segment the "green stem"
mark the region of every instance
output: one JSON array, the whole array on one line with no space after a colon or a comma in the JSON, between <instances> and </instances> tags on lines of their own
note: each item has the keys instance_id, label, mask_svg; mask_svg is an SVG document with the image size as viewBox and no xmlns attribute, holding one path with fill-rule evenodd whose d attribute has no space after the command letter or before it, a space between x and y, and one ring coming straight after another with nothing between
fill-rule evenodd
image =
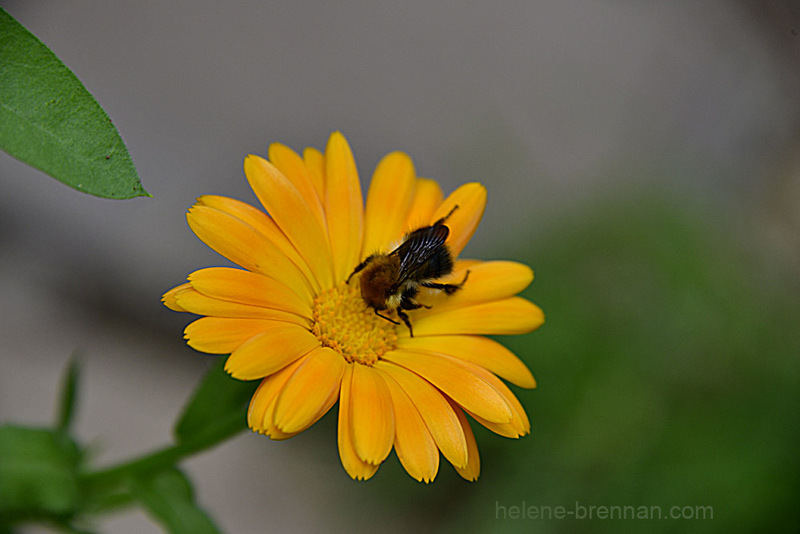
<instances>
[{"instance_id":1,"label":"green stem","mask_svg":"<svg viewBox=\"0 0 800 534\"><path fill-rule=\"evenodd\" d=\"M94 487L111 486L119 485L127 478L150 471L157 471L174 465L181 459L211 447L233 436L246 429L240 414L234 414L216 424L205 433L195 435L184 441L127 462L97 471L84 474L82 478L84 482Z\"/></svg>"},{"instance_id":2,"label":"green stem","mask_svg":"<svg viewBox=\"0 0 800 534\"><path fill-rule=\"evenodd\" d=\"M104 492L96 497L90 508L87 508L87 514L96 516L124 509L134 505L138 503L130 492L126 489L116 492Z\"/></svg>"}]
</instances>

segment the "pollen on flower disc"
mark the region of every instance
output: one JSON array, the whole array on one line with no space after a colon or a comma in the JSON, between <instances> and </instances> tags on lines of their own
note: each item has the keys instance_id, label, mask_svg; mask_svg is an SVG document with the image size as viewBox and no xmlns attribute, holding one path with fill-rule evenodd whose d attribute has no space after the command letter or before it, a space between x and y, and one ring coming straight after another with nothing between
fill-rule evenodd
<instances>
[{"instance_id":1,"label":"pollen on flower disc","mask_svg":"<svg viewBox=\"0 0 800 534\"><path fill-rule=\"evenodd\" d=\"M344 283L321 293L314 301L312 332L317 336L323 346L327 346L338 352L348 361L370 366L379 360L386 352L395 349L397 341L396 325L376 315L372 309L366 306L360 295L357 284L349 285Z\"/></svg>"}]
</instances>

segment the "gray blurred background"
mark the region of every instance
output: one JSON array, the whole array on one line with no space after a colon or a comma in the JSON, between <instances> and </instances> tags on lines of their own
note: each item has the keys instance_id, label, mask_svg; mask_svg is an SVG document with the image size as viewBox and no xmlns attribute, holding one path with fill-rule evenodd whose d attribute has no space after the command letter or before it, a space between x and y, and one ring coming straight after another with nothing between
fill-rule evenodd
<instances>
[{"instance_id":1,"label":"gray blurred background","mask_svg":"<svg viewBox=\"0 0 800 534\"><path fill-rule=\"evenodd\" d=\"M538 277L526 295L546 309L548 324L515 345L541 383L538 390L519 394L533 419L533 434L518 442L478 432L485 472L477 484L462 483L444 461L435 485L420 485L401 473L394 455L368 484L351 482L339 464L333 418L285 443L245 434L183 464L197 485L198 499L227 533L445 529L567 532L627 528L671 531L670 524L498 521L495 504L628 504L716 504L714 522L680 524L681 531L785 526L796 518L798 377L796 326L800 207L800 7L792 1L536 2L153 2L3 1L2 6L53 50L90 90L118 126L151 198L112 202L80 194L0 152L0 341L0 422L50 423L60 375L75 350L85 362L77 436L92 444L99 464L108 464L168 443L172 423L212 358L186 348L180 332L190 318L163 309L159 297L195 269L224 262L190 233L184 214L197 195L215 193L255 202L241 171L246 153L264 154L270 142L324 148L329 132L340 129L351 143L365 186L377 161L392 149L410 153L420 175L438 179L447 193L465 181L482 181L490 192L484 220L465 256L520 259L532 265ZM105 518L99 530L124 533L160 532L140 511ZM770 498L736 500L743 487ZM675 444L663 439L671 429L689 433ZM728 454L712 439L717 423L731 430L719 434ZM665 307L679 294L674 313Z\"/></svg>"}]
</instances>

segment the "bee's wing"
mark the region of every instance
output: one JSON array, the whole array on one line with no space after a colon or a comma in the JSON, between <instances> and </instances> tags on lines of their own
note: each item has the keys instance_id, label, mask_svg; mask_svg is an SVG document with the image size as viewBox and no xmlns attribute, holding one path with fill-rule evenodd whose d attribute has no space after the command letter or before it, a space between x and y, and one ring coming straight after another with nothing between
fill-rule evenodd
<instances>
[{"instance_id":1,"label":"bee's wing","mask_svg":"<svg viewBox=\"0 0 800 534\"><path fill-rule=\"evenodd\" d=\"M397 285L408 279L415 279L415 274L444 244L449 234L449 228L442 224L417 229L412 232L400 246L390 254L399 256L400 262L400 267L398 272Z\"/></svg>"}]
</instances>

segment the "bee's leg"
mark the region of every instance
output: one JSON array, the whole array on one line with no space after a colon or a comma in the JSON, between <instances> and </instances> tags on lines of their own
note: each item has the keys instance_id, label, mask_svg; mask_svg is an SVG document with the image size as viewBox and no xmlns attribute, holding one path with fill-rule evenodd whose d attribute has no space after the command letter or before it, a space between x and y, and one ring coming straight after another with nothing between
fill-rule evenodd
<instances>
[{"instance_id":1,"label":"bee's leg","mask_svg":"<svg viewBox=\"0 0 800 534\"><path fill-rule=\"evenodd\" d=\"M467 270L463 279L458 285L459 288L463 287L469 276L470 272L471 271Z\"/></svg>"},{"instance_id":2,"label":"bee's leg","mask_svg":"<svg viewBox=\"0 0 800 534\"><path fill-rule=\"evenodd\" d=\"M427 309L431 309L431 306L425 305L417 302L414 297L417 296L418 288L413 286L408 288L402 293L402 297L399 306L400 309L405 310L415 310L423 307Z\"/></svg>"},{"instance_id":3,"label":"bee's leg","mask_svg":"<svg viewBox=\"0 0 800 534\"><path fill-rule=\"evenodd\" d=\"M432 226L437 226L445 223L448 218L452 215L455 210L459 208L459 204L455 204L448 214L434 222Z\"/></svg>"},{"instance_id":4,"label":"bee's leg","mask_svg":"<svg viewBox=\"0 0 800 534\"><path fill-rule=\"evenodd\" d=\"M400 309L405 310L415 310L423 307L427 309L431 309L431 306L425 305L418 302L409 298L406 298L401 301Z\"/></svg>"},{"instance_id":5,"label":"bee's leg","mask_svg":"<svg viewBox=\"0 0 800 534\"><path fill-rule=\"evenodd\" d=\"M408 316L402 309L398 308L396 311L397 315L401 318L409 330L410 336L410 337L414 337L412 327ZM395 323L398 324L400 323Z\"/></svg>"},{"instance_id":6,"label":"bee's leg","mask_svg":"<svg viewBox=\"0 0 800 534\"><path fill-rule=\"evenodd\" d=\"M430 306L424 305L418 302L414 299L417 293L417 288L413 286L408 288L402 293L402 297L399 305L396 311L397 314L403 321L409 329L409 333L413 338L413 330L408 316L405 312L405 310L415 310L423 307L430 308Z\"/></svg>"},{"instance_id":7,"label":"bee's leg","mask_svg":"<svg viewBox=\"0 0 800 534\"><path fill-rule=\"evenodd\" d=\"M398 325L400 325L400 323L390 318L379 313L380 312L376 309L374 310L376 315L392 323Z\"/></svg>"},{"instance_id":8,"label":"bee's leg","mask_svg":"<svg viewBox=\"0 0 800 534\"><path fill-rule=\"evenodd\" d=\"M364 261L360 263L348 277L345 284L348 284L353 276L362 270L371 262L375 255L369 255Z\"/></svg>"},{"instance_id":9,"label":"bee's leg","mask_svg":"<svg viewBox=\"0 0 800 534\"><path fill-rule=\"evenodd\" d=\"M427 288L439 290L444 291L447 295L451 295L461 288L463 284L446 284L430 282L422 282L420 285Z\"/></svg>"},{"instance_id":10,"label":"bee's leg","mask_svg":"<svg viewBox=\"0 0 800 534\"><path fill-rule=\"evenodd\" d=\"M451 295L463 287L464 283L467 281L470 271L467 271L463 280L458 284L447 284L431 282L421 282L420 285L427 288L435 289L444 291L447 295Z\"/></svg>"}]
</instances>

